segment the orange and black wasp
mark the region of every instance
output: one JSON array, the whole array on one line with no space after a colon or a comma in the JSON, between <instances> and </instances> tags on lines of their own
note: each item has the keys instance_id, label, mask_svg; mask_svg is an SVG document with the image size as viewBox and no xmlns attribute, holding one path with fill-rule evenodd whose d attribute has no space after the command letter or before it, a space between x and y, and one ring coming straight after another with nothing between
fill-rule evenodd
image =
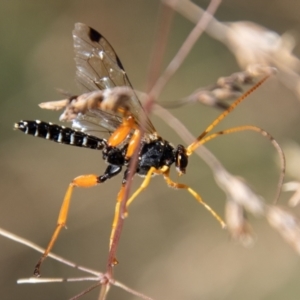
<instances>
[{"instance_id":1,"label":"orange and black wasp","mask_svg":"<svg viewBox=\"0 0 300 300\"><path fill-rule=\"evenodd\" d=\"M174 164L177 171L180 175L185 173L189 157L198 146L219 135L244 130L252 130L262 132L260 128L253 126L242 126L222 131L206 136L220 121L266 79L262 80L235 102L226 110L191 144L187 148L182 145L174 146L159 136L144 110L132 87L119 58L107 40L95 30L81 23L77 23L73 32L75 59L77 69L76 77L87 93L59 101L42 103L40 107L55 110L66 108L60 119L62 121L72 121L72 128L62 126L40 121L21 121L15 124L16 128L28 134L64 144L98 150L102 150L102 157L109 164L103 174L99 176L93 174L76 177L69 185L62 204L58 219L56 228L46 249L36 266L34 272L36 276L40 276L40 266L53 247L61 229L65 226L71 198L74 187L93 187L119 174L124 166L125 170L120 189L118 194L110 240L110 247L114 236L120 209L120 202L122 201L129 171L129 165L134 153L138 148L138 159L136 164L135 173L144 177L144 181L127 201L127 208L140 192L147 187L152 176L156 174L162 175L169 186L186 190L200 203L205 206L220 223L225 226L221 218L205 203L197 192L187 185L175 182L169 176L170 167ZM141 122L143 122L143 132L141 128Z\"/></svg>"}]
</instances>

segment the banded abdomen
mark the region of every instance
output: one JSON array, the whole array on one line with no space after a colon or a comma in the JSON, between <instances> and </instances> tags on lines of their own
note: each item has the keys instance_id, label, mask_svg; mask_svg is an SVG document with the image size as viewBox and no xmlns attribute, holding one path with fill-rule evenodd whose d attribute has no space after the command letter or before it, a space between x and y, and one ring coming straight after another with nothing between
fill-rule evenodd
<instances>
[{"instance_id":1,"label":"banded abdomen","mask_svg":"<svg viewBox=\"0 0 300 300\"><path fill-rule=\"evenodd\" d=\"M26 134L29 134L38 137L53 141L59 143L81 147L93 149L101 150L107 145L106 140L98 138L76 130L66 127L58 125L37 120L35 121L23 121L23 120L15 124L15 128L20 130Z\"/></svg>"}]
</instances>

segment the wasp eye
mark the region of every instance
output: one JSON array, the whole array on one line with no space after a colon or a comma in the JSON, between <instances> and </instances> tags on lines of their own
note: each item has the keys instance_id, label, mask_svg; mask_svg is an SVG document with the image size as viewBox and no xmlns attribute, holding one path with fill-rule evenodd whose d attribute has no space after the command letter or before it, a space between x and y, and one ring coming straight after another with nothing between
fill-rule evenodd
<instances>
[{"instance_id":1,"label":"wasp eye","mask_svg":"<svg viewBox=\"0 0 300 300\"><path fill-rule=\"evenodd\" d=\"M176 169L179 174L185 173L187 165L188 165L188 157L186 153L186 149L182 145L178 145L175 154L175 165Z\"/></svg>"}]
</instances>

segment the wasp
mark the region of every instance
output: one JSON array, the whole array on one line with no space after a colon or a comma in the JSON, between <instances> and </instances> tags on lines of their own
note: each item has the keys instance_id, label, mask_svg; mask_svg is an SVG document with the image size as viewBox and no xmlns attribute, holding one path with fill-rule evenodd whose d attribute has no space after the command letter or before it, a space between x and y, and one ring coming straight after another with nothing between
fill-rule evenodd
<instances>
[{"instance_id":1,"label":"wasp","mask_svg":"<svg viewBox=\"0 0 300 300\"><path fill-rule=\"evenodd\" d=\"M225 223L213 209L205 203L197 192L187 185L173 181L169 175L170 167L174 165L179 175L186 173L189 157L198 146L219 135L248 129L258 131L256 126L238 127L206 135L242 101L268 77L265 77L221 114L194 142L187 147L180 145L175 147L166 140L159 136L144 110L131 84L119 58L110 44L100 33L84 24L76 23L73 32L75 59L77 71L75 76L85 91L84 95L72 96L64 100L42 103L40 107L54 110L65 109L60 118L61 121L72 121L72 128L41 121L35 121L23 120L15 124L15 128L27 134L67 145L88 148L102 151L102 157L108 166L102 175L91 174L79 176L72 180L64 197L54 232L46 249L34 269L34 276L40 276L40 266L51 250L61 230L66 224L71 197L75 187L83 188L96 186L118 175L125 168L116 204L109 245L111 247L117 224L121 202L124 196L125 188L130 169L130 164L135 151L139 151L134 173L144 177L142 184L131 196L126 203L127 208L132 202L148 185L153 175L162 175L168 186L187 191L200 203L225 227Z\"/></svg>"}]
</instances>

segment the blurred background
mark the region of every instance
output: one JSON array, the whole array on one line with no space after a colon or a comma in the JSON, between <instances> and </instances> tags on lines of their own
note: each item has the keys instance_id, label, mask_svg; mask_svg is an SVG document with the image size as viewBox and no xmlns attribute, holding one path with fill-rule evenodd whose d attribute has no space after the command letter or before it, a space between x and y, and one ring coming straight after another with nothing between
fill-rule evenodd
<instances>
[{"instance_id":1,"label":"blurred background","mask_svg":"<svg viewBox=\"0 0 300 300\"><path fill-rule=\"evenodd\" d=\"M39 109L38 103L63 98L55 89L60 88L75 94L79 92L74 77L73 44L71 32L76 22L83 22L99 31L110 41L120 58L134 87L139 90L145 89L160 8L160 2L131 0L41 1L2 0L0 6L0 50L0 84L1 96L0 107L1 195L0 226L45 248L54 229L62 200L69 182L78 175L91 173L102 174L105 168L101 152L60 145L13 131L13 124L22 119L58 122L59 113ZM226 231L221 229L217 221L185 191L170 190L161 177L155 177L146 191L139 196L130 209L121 238L118 253L119 264L115 270L116 279L156 299L254 299L291 300L298 299L300 294L300 258L263 219L249 218L257 237L254 247L246 249L230 240ZM123 177L119 176L93 189L75 190L67 224L69 229L62 231L53 252L84 266L104 271L108 252L108 243L116 196ZM282 145L291 141L299 143L300 103L294 93L273 78L253 94L220 125L219 129L245 124L260 126L271 133ZM231 173L245 178L256 192L271 202L275 193L279 170L274 149L270 143L256 134L243 132L219 138L206 145ZM0 299L68 299L88 287L91 283L60 283L16 285L17 279L31 276L40 253L0 236ZM227 76L240 70L233 56L225 46L203 34L183 65L169 83L161 97L160 101L172 101L188 95L196 89L215 82L220 76ZM250 1L227 0L220 7L215 17L222 21L250 20L281 34L289 30L299 39L300 28L299 3L295 1ZM186 176L179 179L197 190L206 202L223 216L225 195L216 184L210 169L198 156L192 156ZM194 135L198 135L219 114L218 110L196 104L170 110L174 115L181 120ZM193 27L192 23L180 15L175 13L163 66L169 62ZM42 277L76 277L85 275L48 258L42 268ZM175 145L182 142L176 133L157 117L153 116L152 120L159 134ZM112 288L107 299L137 299L118 288ZM97 299L99 293L97 288L82 299ZM281 205L286 205L289 194L282 194ZM209 1L194 1L202 7L206 7ZM139 186L142 178L136 178L132 188ZM294 52L299 58L300 48L298 44ZM300 216L299 208L293 212Z\"/></svg>"}]
</instances>

